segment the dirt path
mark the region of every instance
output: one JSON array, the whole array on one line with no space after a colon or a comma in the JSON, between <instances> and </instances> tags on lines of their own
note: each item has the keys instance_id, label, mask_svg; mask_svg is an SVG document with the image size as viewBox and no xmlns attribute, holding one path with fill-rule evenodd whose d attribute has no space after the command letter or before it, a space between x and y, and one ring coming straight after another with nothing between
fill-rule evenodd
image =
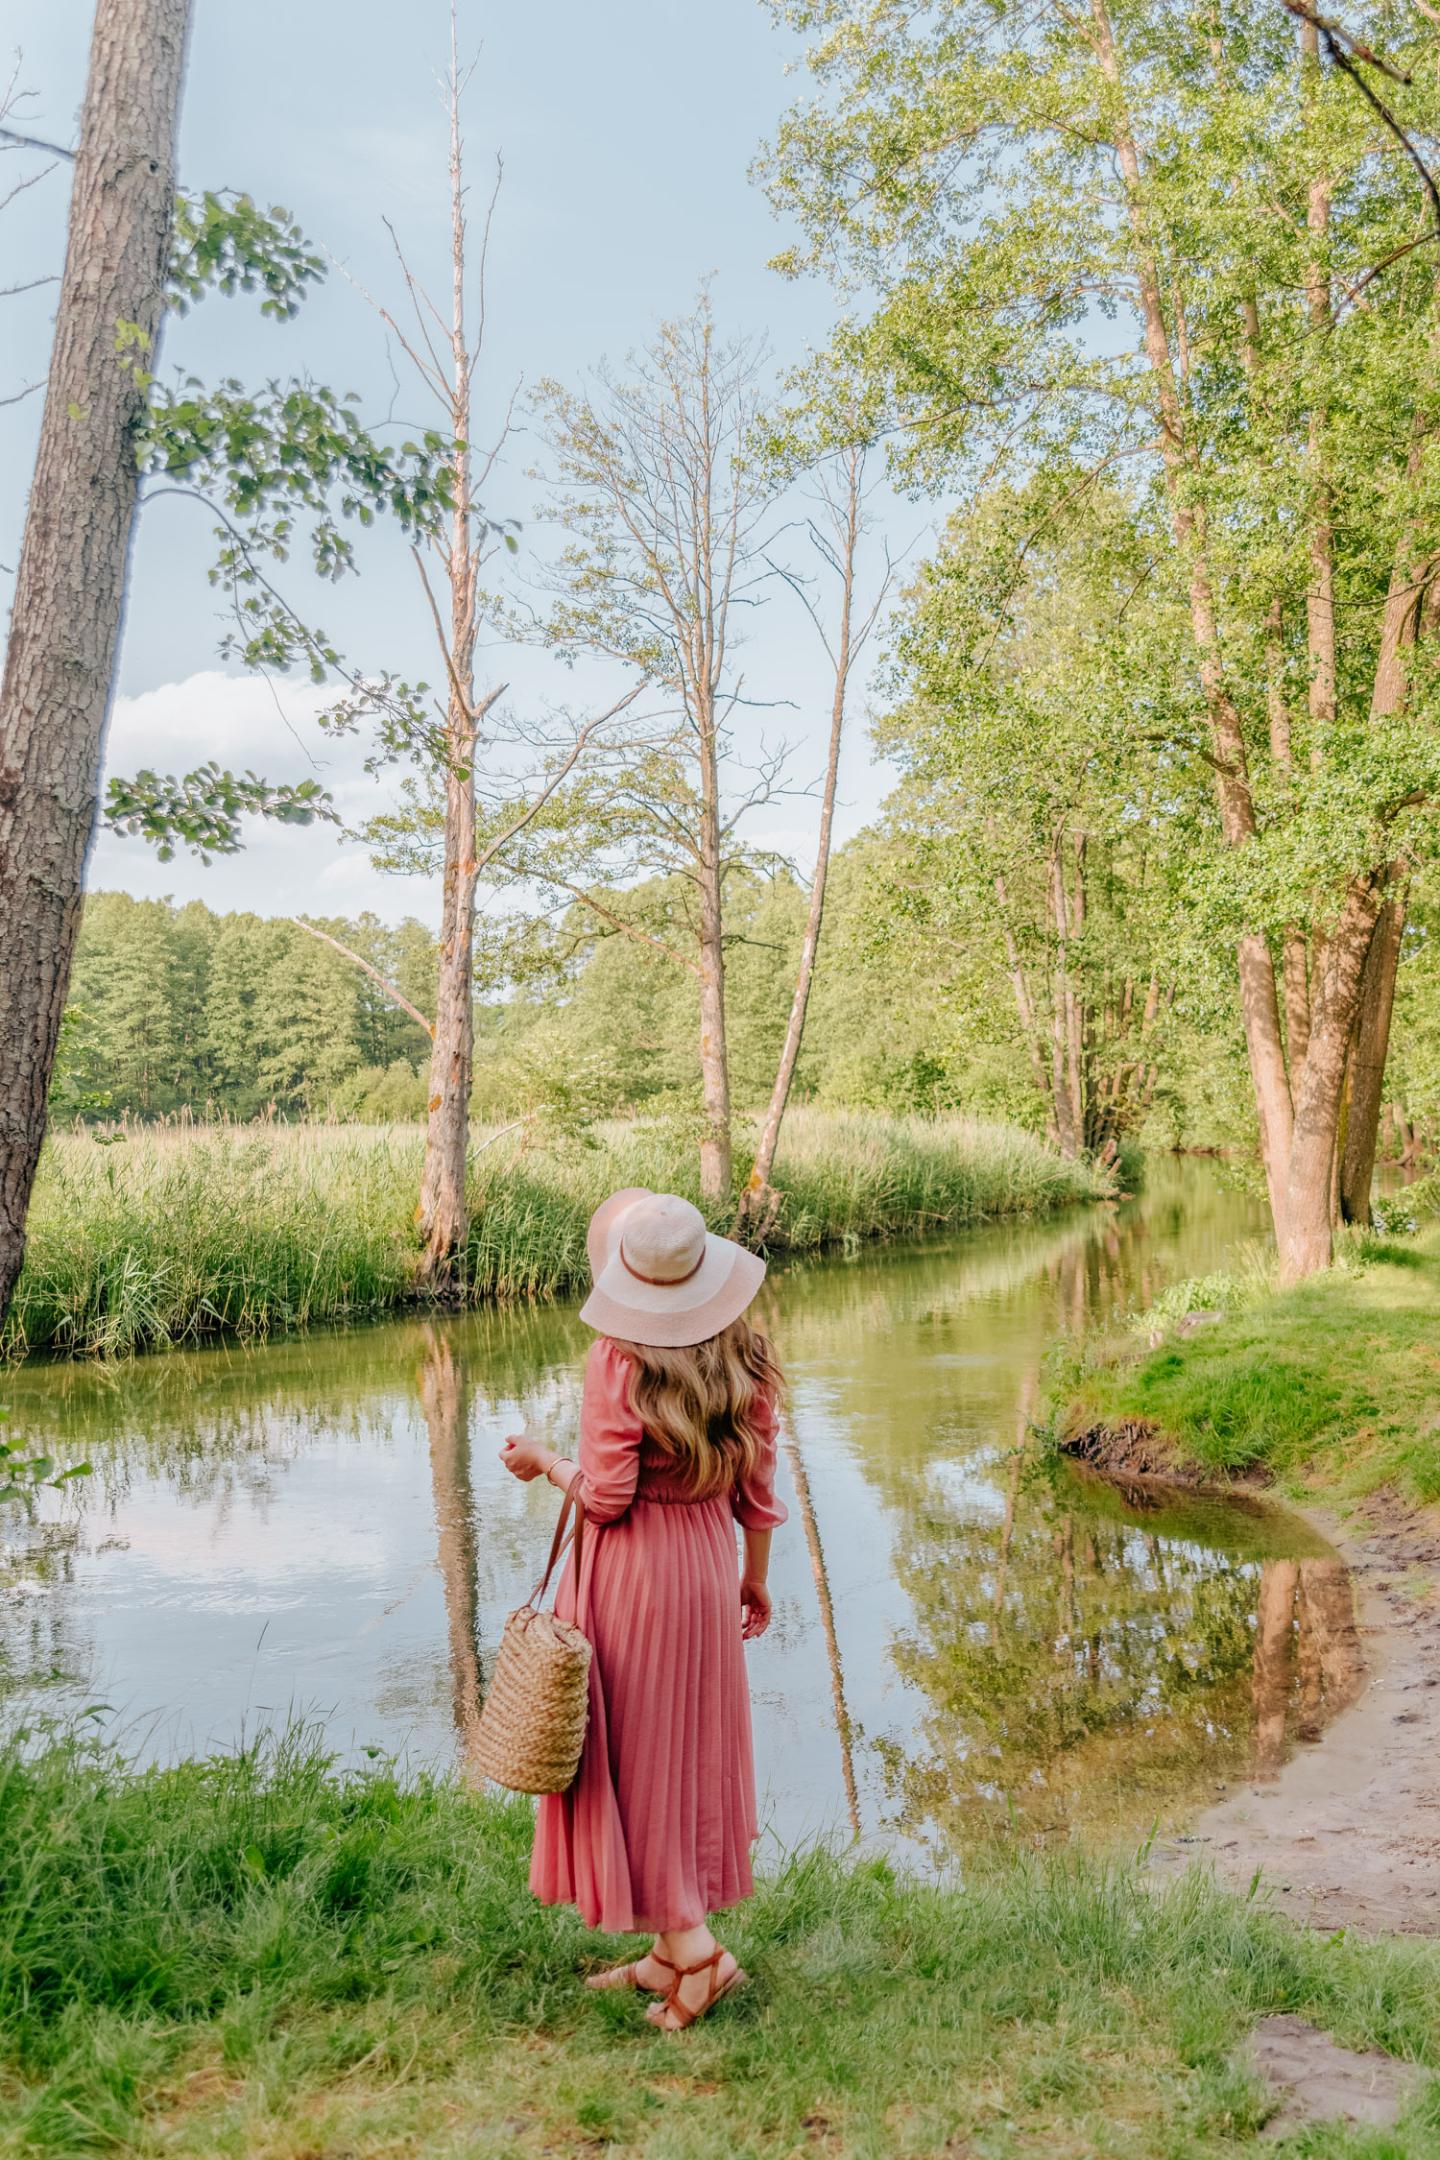
<instances>
[{"instance_id":1,"label":"dirt path","mask_svg":"<svg viewBox=\"0 0 1440 2160\"><path fill-rule=\"evenodd\" d=\"M1383 1498L1366 1503L1345 1523L1318 1511L1302 1511L1334 1545L1352 1573L1368 1671L1362 1694L1312 1745L1300 1744L1274 1777L1245 1781L1202 1815L1186 1837L1156 1842L1154 1865L1169 1874L1204 1856L1225 1880L1245 1889L1259 1871L1274 1904L1297 1920L1320 1928L1440 1934L1440 1523Z\"/></svg>"}]
</instances>

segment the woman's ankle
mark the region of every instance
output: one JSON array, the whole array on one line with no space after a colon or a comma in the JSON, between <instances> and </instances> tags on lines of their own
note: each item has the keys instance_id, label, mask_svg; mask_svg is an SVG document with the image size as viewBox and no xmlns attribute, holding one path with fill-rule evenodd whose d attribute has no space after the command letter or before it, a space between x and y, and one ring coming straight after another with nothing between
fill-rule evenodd
<instances>
[{"instance_id":1,"label":"woman's ankle","mask_svg":"<svg viewBox=\"0 0 1440 2160\"><path fill-rule=\"evenodd\" d=\"M660 1936L660 1953L678 1970L684 1970L700 1964L712 1956L719 1946L707 1923L703 1922L691 1928L666 1931Z\"/></svg>"}]
</instances>

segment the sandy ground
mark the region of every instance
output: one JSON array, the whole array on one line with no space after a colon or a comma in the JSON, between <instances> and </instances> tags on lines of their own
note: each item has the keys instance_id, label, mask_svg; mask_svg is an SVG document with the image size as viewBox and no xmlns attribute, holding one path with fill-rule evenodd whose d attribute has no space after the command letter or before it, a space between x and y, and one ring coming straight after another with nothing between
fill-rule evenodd
<instances>
[{"instance_id":1,"label":"sandy ground","mask_svg":"<svg viewBox=\"0 0 1440 2160\"><path fill-rule=\"evenodd\" d=\"M1236 1786L1192 1824L1188 1835L1156 1842L1154 1865L1171 1873L1203 1857L1226 1880L1243 1889L1260 1873L1271 1903L1299 1921L1319 1928L1440 1934L1440 1517L1418 1514L1381 1495L1342 1522L1320 1511L1302 1510L1338 1551L1351 1572L1367 1672L1362 1691L1313 1744L1301 1743L1275 1775Z\"/></svg>"}]
</instances>

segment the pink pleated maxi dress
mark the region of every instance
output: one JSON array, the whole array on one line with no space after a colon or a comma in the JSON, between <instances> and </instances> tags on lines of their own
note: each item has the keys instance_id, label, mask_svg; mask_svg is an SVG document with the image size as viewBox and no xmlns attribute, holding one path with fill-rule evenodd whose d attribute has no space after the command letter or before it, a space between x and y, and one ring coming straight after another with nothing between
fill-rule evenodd
<instances>
[{"instance_id":1,"label":"pink pleated maxi dress","mask_svg":"<svg viewBox=\"0 0 1440 2160\"><path fill-rule=\"evenodd\" d=\"M775 1421L768 1404L762 1458L744 1483L702 1502L685 1499L672 1458L645 1436L628 1403L629 1358L603 1336L592 1345L586 1365L575 1490L587 1510L579 1585L568 1565L556 1596L559 1615L579 1622L593 1644L588 1732L577 1777L569 1791L539 1801L530 1885L545 1904L574 1903L589 1926L613 1933L655 1932L692 1926L753 1893L751 1849L758 1828L747 1676L742 1642L736 1526L766 1530L784 1523L787 1510L775 1499Z\"/></svg>"}]
</instances>

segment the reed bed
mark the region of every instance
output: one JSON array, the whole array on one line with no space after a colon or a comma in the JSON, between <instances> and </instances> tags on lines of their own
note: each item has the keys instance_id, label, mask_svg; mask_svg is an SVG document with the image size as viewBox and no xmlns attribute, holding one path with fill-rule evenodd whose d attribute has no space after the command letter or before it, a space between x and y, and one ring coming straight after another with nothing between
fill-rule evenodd
<instances>
[{"instance_id":1,"label":"reed bed","mask_svg":"<svg viewBox=\"0 0 1440 2160\"><path fill-rule=\"evenodd\" d=\"M245 1338L376 1314L418 1299L415 1206L423 1141L417 1127L132 1127L116 1140L78 1132L56 1135L47 1148L31 1211L27 1259L0 1348L11 1357L37 1352L109 1358L223 1334ZM1064 1160L1031 1135L990 1124L799 1111L790 1120L775 1179L783 1202L768 1241L771 1251L804 1250L1035 1214L1109 1193L1106 1173ZM517 1145L507 1136L475 1150L472 1173L472 1223L461 1293L471 1301L562 1296L586 1280L584 1231L593 1208L616 1186L639 1184L697 1195L694 1145L668 1126L640 1122L603 1127L589 1144ZM711 1211L716 1229L730 1228L730 1208Z\"/></svg>"}]
</instances>

